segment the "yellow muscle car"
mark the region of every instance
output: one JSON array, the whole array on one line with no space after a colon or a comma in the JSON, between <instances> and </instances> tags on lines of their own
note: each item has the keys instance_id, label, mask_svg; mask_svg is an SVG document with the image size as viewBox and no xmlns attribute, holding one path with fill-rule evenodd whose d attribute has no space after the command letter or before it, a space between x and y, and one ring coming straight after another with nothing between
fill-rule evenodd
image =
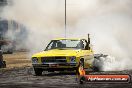
<instances>
[{"instance_id":1,"label":"yellow muscle car","mask_svg":"<svg viewBox=\"0 0 132 88\"><path fill-rule=\"evenodd\" d=\"M90 46L90 38L88 38L88 42L86 39L76 39L64 38L60 38L58 39L51 40L51 42L49 43L44 51L33 55L32 58L32 64L36 75L42 75L42 72L45 71L63 71L67 70L74 71L74 69L77 73L78 71L78 67L81 66L84 68L88 68L92 67L92 64L94 60L94 55L92 50Z\"/></svg>"}]
</instances>

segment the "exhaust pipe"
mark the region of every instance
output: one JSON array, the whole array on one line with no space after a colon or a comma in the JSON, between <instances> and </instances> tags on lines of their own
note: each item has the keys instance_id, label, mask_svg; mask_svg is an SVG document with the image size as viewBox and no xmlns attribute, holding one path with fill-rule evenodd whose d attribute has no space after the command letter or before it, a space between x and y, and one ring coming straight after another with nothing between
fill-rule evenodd
<instances>
[{"instance_id":1,"label":"exhaust pipe","mask_svg":"<svg viewBox=\"0 0 132 88\"><path fill-rule=\"evenodd\" d=\"M88 34L88 50L90 50L90 34Z\"/></svg>"}]
</instances>

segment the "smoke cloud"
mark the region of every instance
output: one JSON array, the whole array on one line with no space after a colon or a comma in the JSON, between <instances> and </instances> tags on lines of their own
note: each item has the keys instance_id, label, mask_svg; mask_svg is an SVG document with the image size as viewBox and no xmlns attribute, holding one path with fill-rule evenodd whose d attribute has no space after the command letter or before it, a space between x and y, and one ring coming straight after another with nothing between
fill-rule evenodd
<instances>
[{"instance_id":1,"label":"smoke cloud","mask_svg":"<svg viewBox=\"0 0 132 88\"><path fill-rule=\"evenodd\" d=\"M107 54L111 56L114 56L116 61L112 62L110 67L113 71L115 69L117 70L132 69L132 56L131 54L132 50L132 45L131 47L132 41L131 37L132 35L132 29L131 31L132 25L132 10L131 12L132 5L132 1L130 0L67 0L67 37L79 37L86 38L88 33L92 34L91 35L91 39L95 53L100 53ZM37 52L44 49L47 44L51 39L59 37L64 37L64 0L13 0L12 4L5 7L3 13L2 12L2 17L10 20L12 19L27 26L28 32L29 32L29 36L27 40L25 42L29 49L33 52ZM108 70L109 70L107 65L105 65L107 71Z\"/></svg>"},{"instance_id":2,"label":"smoke cloud","mask_svg":"<svg viewBox=\"0 0 132 88\"><path fill-rule=\"evenodd\" d=\"M45 45L52 39L58 37L63 36L64 34L62 29L64 29L64 12L61 12L65 9L61 9L63 6L62 2L58 0L24 0L12 0L12 4L5 7L3 13L2 12L2 17L9 20L14 20L25 25L27 28L27 32L28 30L29 35L28 39L25 42L28 48L29 49L33 52L37 52L45 49Z\"/></svg>"}]
</instances>

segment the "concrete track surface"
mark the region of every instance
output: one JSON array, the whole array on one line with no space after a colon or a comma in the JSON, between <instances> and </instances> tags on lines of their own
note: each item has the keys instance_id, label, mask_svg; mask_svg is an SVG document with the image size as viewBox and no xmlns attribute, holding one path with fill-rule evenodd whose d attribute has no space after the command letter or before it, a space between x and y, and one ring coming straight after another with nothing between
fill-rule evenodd
<instances>
[{"instance_id":1,"label":"concrete track surface","mask_svg":"<svg viewBox=\"0 0 132 88\"><path fill-rule=\"evenodd\" d=\"M132 88L132 83L126 84L105 84L107 83L99 84L84 84L82 85L78 83L77 78L75 74L75 72L58 72L46 73L46 72L41 76L35 76L34 73L33 69L31 65L30 59L28 59L28 53L22 52L16 52L16 53L9 55L8 54L4 55L4 57L7 62L7 68L5 69L0 69L0 88ZM126 71L103 72L90 72L90 74L128 74L132 75L132 70L124 70Z\"/></svg>"}]
</instances>

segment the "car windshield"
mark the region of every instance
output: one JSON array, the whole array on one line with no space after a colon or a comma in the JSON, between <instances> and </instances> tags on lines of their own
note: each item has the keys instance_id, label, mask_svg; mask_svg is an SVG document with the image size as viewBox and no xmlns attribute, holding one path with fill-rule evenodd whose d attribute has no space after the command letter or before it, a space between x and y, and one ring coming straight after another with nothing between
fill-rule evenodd
<instances>
[{"instance_id":1,"label":"car windshield","mask_svg":"<svg viewBox=\"0 0 132 88\"><path fill-rule=\"evenodd\" d=\"M70 40L66 39L68 40L64 39L66 40L52 40L48 45L45 50L58 49L70 49L70 48L74 49L72 48L77 49L82 49L83 48L82 44L83 45L82 41L78 40Z\"/></svg>"}]
</instances>

